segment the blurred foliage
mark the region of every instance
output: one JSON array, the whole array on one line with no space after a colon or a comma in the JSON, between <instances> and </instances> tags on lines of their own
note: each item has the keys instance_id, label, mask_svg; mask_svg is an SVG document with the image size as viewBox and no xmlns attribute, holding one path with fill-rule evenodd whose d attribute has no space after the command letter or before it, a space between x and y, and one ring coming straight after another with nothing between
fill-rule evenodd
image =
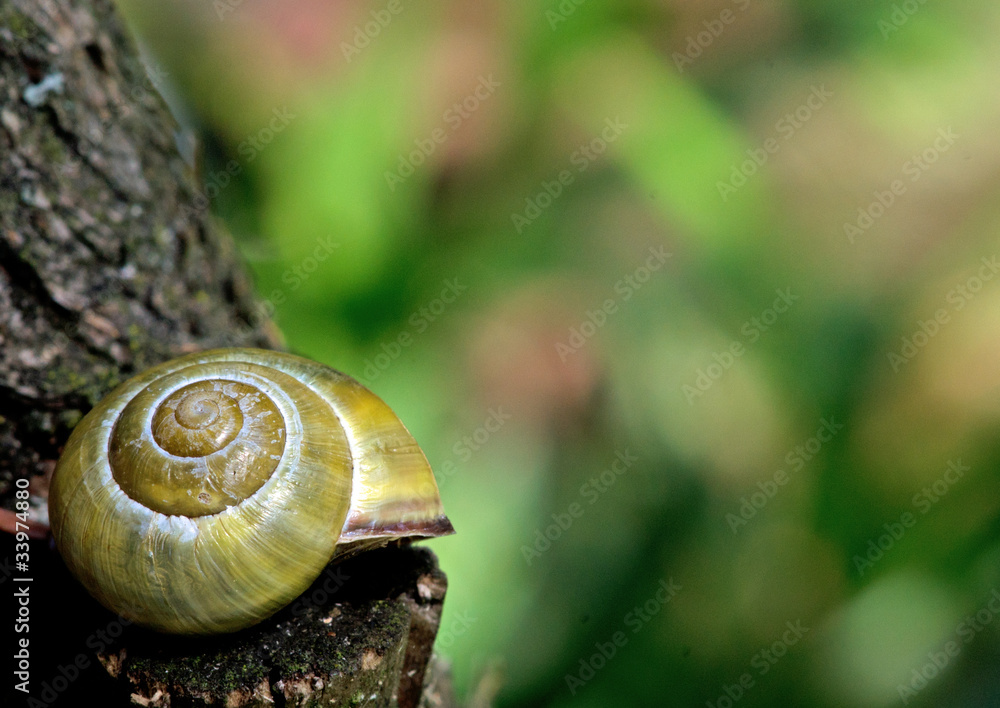
<instances>
[{"instance_id":1,"label":"blurred foliage","mask_svg":"<svg viewBox=\"0 0 1000 708\"><path fill-rule=\"evenodd\" d=\"M200 137L211 208L235 234L292 349L355 375L390 403L419 439L436 471L457 535L431 543L451 580L438 650L451 660L462 693L484 703L498 683L497 706L817 706L991 706L1000 703L999 627L990 604L1000 584L1000 366L1000 280L997 275L1000 78L1000 6L985 0L879 2L819 0L548 0L544 2L293 2L137 3L123 6L175 93L175 109Z\"/></svg>"}]
</instances>

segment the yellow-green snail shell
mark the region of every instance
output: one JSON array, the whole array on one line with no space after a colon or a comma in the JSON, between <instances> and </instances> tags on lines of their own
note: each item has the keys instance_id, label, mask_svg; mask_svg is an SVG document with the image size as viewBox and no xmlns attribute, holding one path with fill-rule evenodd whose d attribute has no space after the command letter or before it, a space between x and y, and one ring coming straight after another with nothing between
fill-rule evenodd
<instances>
[{"instance_id":1,"label":"yellow-green snail shell","mask_svg":"<svg viewBox=\"0 0 1000 708\"><path fill-rule=\"evenodd\" d=\"M431 469L415 440L385 403L352 378L320 364L296 356L263 350L225 349L186 356L155 367L121 385L87 415L74 430L54 473L49 500L51 526L57 547L73 575L106 607L137 623L165 632L203 634L235 631L265 619L300 595L336 555L400 538L441 536L454 532L443 510Z\"/></svg>"}]
</instances>

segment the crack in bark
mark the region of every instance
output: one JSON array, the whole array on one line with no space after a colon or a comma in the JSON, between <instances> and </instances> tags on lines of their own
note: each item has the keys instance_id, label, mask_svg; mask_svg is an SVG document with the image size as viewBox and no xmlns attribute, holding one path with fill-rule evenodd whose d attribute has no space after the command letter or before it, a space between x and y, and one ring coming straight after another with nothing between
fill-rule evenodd
<instances>
[{"instance_id":1,"label":"crack in bark","mask_svg":"<svg viewBox=\"0 0 1000 708\"><path fill-rule=\"evenodd\" d=\"M82 139L76 134L63 127L58 113L53 106L46 104L39 109L48 119L56 136L81 162L89 167L92 174L102 182L109 190L117 201L125 203L132 203L137 199L126 193L116 185L113 177L109 175L98 165L93 162L90 156L81 149Z\"/></svg>"},{"instance_id":2,"label":"crack in bark","mask_svg":"<svg viewBox=\"0 0 1000 708\"><path fill-rule=\"evenodd\" d=\"M0 266L7 274L11 285L33 298L42 309L56 314L61 319L72 326L79 322L80 315L67 308L54 299L43 278L33 264L19 255L6 240L0 240Z\"/></svg>"}]
</instances>

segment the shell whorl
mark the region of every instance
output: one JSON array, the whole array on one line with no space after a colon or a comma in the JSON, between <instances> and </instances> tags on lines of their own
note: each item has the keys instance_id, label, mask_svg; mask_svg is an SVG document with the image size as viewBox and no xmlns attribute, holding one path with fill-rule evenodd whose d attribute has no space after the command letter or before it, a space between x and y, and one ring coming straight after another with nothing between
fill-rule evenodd
<instances>
[{"instance_id":1,"label":"shell whorl","mask_svg":"<svg viewBox=\"0 0 1000 708\"><path fill-rule=\"evenodd\" d=\"M50 493L50 514L56 543L71 570L104 605L128 618L163 631L191 633L226 632L254 624L290 602L307 587L338 552L338 543L364 543L381 538L450 534L427 460L403 425L381 400L354 380L320 364L287 354L245 349L208 352L173 360L124 383L99 405L74 429L56 471Z\"/></svg>"},{"instance_id":2,"label":"shell whorl","mask_svg":"<svg viewBox=\"0 0 1000 708\"><path fill-rule=\"evenodd\" d=\"M128 496L154 511L191 517L215 514L252 496L270 477L285 453L287 431L284 417L272 398L274 392L265 392L256 386L226 378L210 378L184 385L155 403L164 381L154 382L126 405L116 422L109 441L109 462L114 478ZM185 378L183 369L177 376Z\"/></svg>"}]
</instances>

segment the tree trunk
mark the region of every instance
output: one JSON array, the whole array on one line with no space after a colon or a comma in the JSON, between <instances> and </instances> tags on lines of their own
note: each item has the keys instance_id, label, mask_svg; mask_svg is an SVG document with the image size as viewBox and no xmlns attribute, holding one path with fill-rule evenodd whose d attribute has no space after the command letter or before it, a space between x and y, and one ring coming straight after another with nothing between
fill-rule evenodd
<instances>
[{"instance_id":1,"label":"tree trunk","mask_svg":"<svg viewBox=\"0 0 1000 708\"><path fill-rule=\"evenodd\" d=\"M446 678L432 671L425 695L425 672L440 619L447 581L431 551L404 546L371 551L329 568L297 601L261 625L227 637L198 639L167 637L131 627L126 629L121 645L97 654L100 661L118 681L117 690L141 705L154 707L183 705L270 706L395 706L417 708L423 696L425 706L448 706Z\"/></svg>"},{"instance_id":2,"label":"tree trunk","mask_svg":"<svg viewBox=\"0 0 1000 708\"><path fill-rule=\"evenodd\" d=\"M30 479L32 538L44 539L47 526L45 499L48 479L70 430L112 387L145 368L184 353L226 346L281 347L281 336L262 309L230 239L211 218L208 203L177 146L178 128L109 0L0 0L0 498L4 528L12 532L15 479ZM337 612L318 605L299 615L283 613L252 631L214 641L212 662L202 660L204 644L171 639L169 661L187 663L190 682L182 687L156 672L167 656L150 650L164 643L143 632L122 632L122 622L102 612L71 580L44 540L31 542L29 565L0 568L4 579L30 577L31 639L30 694L15 693L27 705L115 704L115 682L96 668L95 652L120 681L131 681L134 702L161 705L187 705L214 700L211 692L191 689L211 682L198 672L254 658L260 671L235 672L247 680L225 683L226 700L263 695L278 705L299 705L308 694L363 699L364 705L417 705L437 626L446 583L431 554L406 548L377 551L371 556L393 559L389 566L356 558L358 576L349 592L335 594ZM278 628L289 636L315 639L317 626L332 628L314 643L312 661L280 662L274 643ZM436 705L451 705L444 691ZM339 648L334 636L351 642Z\"/></svg>"},{"instance_id":3,"label":"tree trunk","mask_svg":"<svg viewBox=\"0 0 1000 708\"><path fill-rule=\"evenodd\" d=\"M212 221L205 202L175 144L177 126L144 69L109 1L16 0L0 5L0 311L0 470L8 484L13 473L47 474L71 426L115 384L156 363L184 353L221 346L280 346L280 335L261 313L231 242Z\"/></svg>"}]
</instances>

